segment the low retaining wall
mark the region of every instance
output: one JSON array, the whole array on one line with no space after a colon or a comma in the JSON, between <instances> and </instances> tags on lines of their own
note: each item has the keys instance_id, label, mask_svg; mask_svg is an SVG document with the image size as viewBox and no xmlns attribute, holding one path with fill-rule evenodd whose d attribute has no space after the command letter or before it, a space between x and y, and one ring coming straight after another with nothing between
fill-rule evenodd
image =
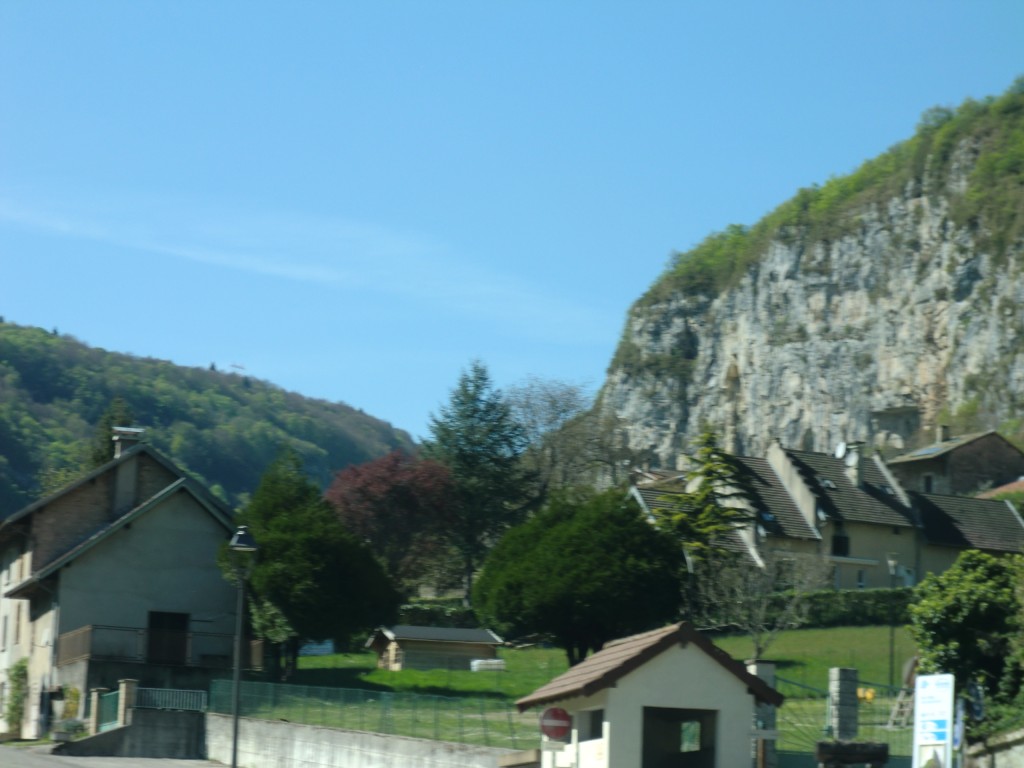
<instances>
[{"instance_id":1,"label":"low retaining wall","mask_svg":"<svg viewBox=\"0 0 1024 768\"><path fill-rule=\"evenodd\" d=\"M1024 728L994 737L983 742L973 744L968 747L966 765L971 768L1024 768Z\"/></svg>"},{"instance_id":2,"label":"low retaining wall","mask_svg":"<svg viewBox=\"0 0 1024 768\"><path fill-rule=\"evenodd\" d=\"M515 750L471 746L451 743L305 725L287 722L242 718L239 723L238 765L247 768L496 768L500 756L510 754ZM230 765L232 742L232 719L230 715L206 714L207 759Z\"/></svg>"},{"instance_id":3,"label":"low retaining wall","mask_svg":"<svg viewBox=\"0 0 1024 768\"><path fill-rule=\"evenodd\" d=\"M199 759L205 757L205 715L200 712L157 710L151 709L135 709L131 711L130 724L78 740L61 743L52 750L54 754L86 756L142 757L156 758Z\"/></svg>"}]
</instances>

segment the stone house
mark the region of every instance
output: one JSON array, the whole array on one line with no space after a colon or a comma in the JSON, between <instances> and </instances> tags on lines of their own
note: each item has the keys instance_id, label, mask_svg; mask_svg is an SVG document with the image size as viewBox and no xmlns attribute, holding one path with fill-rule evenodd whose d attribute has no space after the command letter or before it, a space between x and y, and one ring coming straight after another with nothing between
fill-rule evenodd
<instances>
[{"instance_id":1,"label":"stone house","mask_svg":"<svg viewBox=\"0 0 1024 768\"><path fill-rule=\"evenodd\" d=\"M939 427L935 443L893 458L887 462L891 470L905 488L926 493L961 495L971 495L991 487L1003 485L1024 478L1024 453L995 431L955 436L951 436L948 427Z\"/></svg>"},{"instance_id":2,"label":"stone house","mask_svg":"<svg viewBox=\"0 0 1024 768\"><path fill-rule=\"evenodd\" d=\"M915 585L925 574L947 570L964 549L977 549L997 555L1018 552L1024 548L1024 520L1008 502L906 490L890 467L877 455L869 456L856 445L833 454L785 449L775 440L762 458L731 456L730 460L743 492L734 502L748 510L752 523L736 530L724 544L761 567L768 552L784 552L786 556L822 557L828 562L834 588L852 589ZM632 492L649 513L659 506L674 504L671 493L685 489L686 479L682 473L648 473L635 481Z\"/></svg>"},{"instance_id":3,"label":"stone house","mask_svg":"<svg viewBox=\"0 0 1024 768\"><path fill-rule=\"evenodd\" d=\"M5 517L0 524L0 718L11 686L7 676L13 664L25 658L28 664L28 694L22 723L2 723L1 730L32 738L46 732L52 717L63 714L55 702L65 690L76 689L84 706L89 689L116 689L119 679L137 679L142 687L206 688L211 675L232 665L236 589L225 580L217 564L217 552L233 531L229 510L153 448L140 442L141 430L117 428L115 458L67 487Z\"/></svg>"},{"instance_id":4,"label":"stone house","mask_svg":"<svg viewBox=\"0 0 1024 768\"><path fill-rule=\"evenodd\" d=\"M380 626L368 640L365 647L372 649L378 656L378 668L396 671L404 669L471 669L473 660L493 660L497 658L497 649L504 641L490 630L481 628L470 629L397 625L389 628Z\"/></svg>"}]
</instances>

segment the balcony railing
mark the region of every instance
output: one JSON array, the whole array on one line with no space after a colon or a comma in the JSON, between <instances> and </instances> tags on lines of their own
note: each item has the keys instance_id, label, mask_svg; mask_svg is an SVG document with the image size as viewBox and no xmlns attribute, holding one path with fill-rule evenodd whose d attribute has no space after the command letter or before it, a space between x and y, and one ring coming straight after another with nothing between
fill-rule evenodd
<instances>
[{"instance_id":1,"label":"balcony railing","mask_svg":"<svg viewBox=\"0 0 1024 768\"><path fill-rule=\"evenodd\" d=\"M194 632L182 632L125 627L89 625L61 635L58 639L57 664L63 665L83 659L210 668L230 668L233 663L233 634ZM253 661L260 661L250 644L249 658L243 658L243 666L254 669Z\"/></svg>"}]
</instances>

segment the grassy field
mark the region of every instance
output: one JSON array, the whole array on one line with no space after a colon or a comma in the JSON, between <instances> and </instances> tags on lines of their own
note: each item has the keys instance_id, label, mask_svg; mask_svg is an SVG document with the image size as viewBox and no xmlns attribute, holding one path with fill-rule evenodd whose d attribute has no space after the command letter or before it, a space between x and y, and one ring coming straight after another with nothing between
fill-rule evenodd
<instances>
[{"instance_id":1,"label":"grassy field","mask_svg":"<svg viewBox=\"0 0 1024 768\"><path fill-rule=\"evenodd\" d=\"M298 671L292 682L303 685L326 686L450 696L486 696L513 700L526 695L567 669L564 652L559 649L534 647L520 650L502 649L500 653L508 669L503 672L476 672L453 670L412 670L393 672L377 669L375 656L370 652L300 658ZM881 689L888 681L889 649L889 628L876 626L797 630L781 633L765 655L777 664L777 675L810 688L827 689L829 667L853 667L859 670L860 680ZM895 634L895 665L897 684L904 663L916 650L905 628L897 628ZM737 659L745 659L753 651L749 639L742 636L714 637L715 644Z\"/></svg>"},{"instance_id":2,"label":"grassy field","mask_svg":"<svg viewBox=\"0 0 1024 768\"><path fill-rule=\"evenodd\" d=\"M393 672L377 669L375 655L365 652L300 658L299 669L284 691L261 693L254 690L246 710L257 716L431 738L518 748L536 741L536 712L519 715L512 703L568 669L564 653L559 649L535 647L526 649L502 649L500 655L506 662L506 671L416 670ZM863 688L871 688L872 700L861 702L861 737L889 742L892 755L909 755L911 728L891 730L886 727L893 700L886 690L889 665L889 630L887 626L797 630L779 634L766 656L777 664L779 690L788 698L779 714L780 748L808 752L817 740L827 737L826 696L829 667L857 667ZM749 638L740 636L714 637L714 642L737 660L746 658L753 650ZM914 654L914 646L904 628L896 628L894 656L897 682L904 662Z\"/></svg>"}]
</instances>

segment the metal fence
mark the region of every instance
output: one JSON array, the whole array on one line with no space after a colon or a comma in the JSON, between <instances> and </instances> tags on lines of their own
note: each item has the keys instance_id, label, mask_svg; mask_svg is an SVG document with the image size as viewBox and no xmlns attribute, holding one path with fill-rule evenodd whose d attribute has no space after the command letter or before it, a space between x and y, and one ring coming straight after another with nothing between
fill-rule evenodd
<instances>
[{"instance_id":1,"label":"metal fence","mask_svg":"<svg viewBox=\"0 0 1024 768\"><path fill-rule=\"evenodd\" d=\"M262 719L282 719L297 723L492 747L523 749L538 746L537 713L520 714L512 703L502 698L470 697L454 697L252 682L242 682L239 709L239 716ZM209 712L225 714L232 713L231 681L218 680L211 683Z\"/></svg>"},{"instance_id":2,"label":"metal fence","mask_svg":"<svg viewBox=\"0 0 1024 768\"><path fill-rule=\"evenodd\" d=\"M139 708L206 712L208 707L208 695L206 691L145 688L136 688L135 707Z\"/></svg>"},{"instance_id":3,"label":"metal fence","mask_svg":"<svg viewBox=\"0 0 1024 768\"><path fill-rule=\"evenodd\" d=\"M811 764L800 760L798 756L813 754L819 741L834 739L830 717L831 701L828 690L817 688L777 676L775 687L787 697L777 714L779 766ZM858 688L857 731L856 740L889 744L890 767L909 766L912 752L913 730L911 723L890 724L890 716L897 701L899 689L891 689L885 685L861 681Z\"/></svg>"},{"instance_id":4,"label":"metal fence","mask_svg":"<svg viewBox=\"0 0 1024 768\"><path fill-rule=\"evenodd\" d=\"M119 707L120 691L113 691L102 694L98 697L98 714L97 727L99 732L103 732L119 726Z\"/></svg>"}]
</instances>

